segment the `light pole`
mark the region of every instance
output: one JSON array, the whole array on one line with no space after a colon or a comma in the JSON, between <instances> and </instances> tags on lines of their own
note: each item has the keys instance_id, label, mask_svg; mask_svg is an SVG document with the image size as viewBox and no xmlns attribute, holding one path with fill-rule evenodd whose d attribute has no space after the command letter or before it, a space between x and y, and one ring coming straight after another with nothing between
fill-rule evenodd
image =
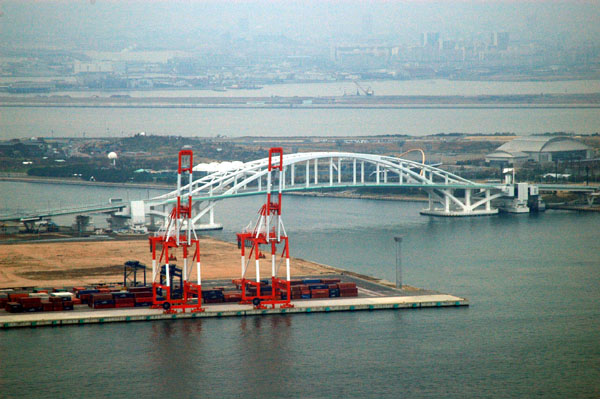
<instances>
[{"instance_id":1,"label":"light pole","mask_svg":"<svg viewBox=\"0 0 600 399\"><path fill-rule=\"evenodd\" d=\"M401 259L401 250L402 236L395 236L394 239L396 243L396 288L401 289L402 287L402 280Z\"/></svg>"}]
</instances>

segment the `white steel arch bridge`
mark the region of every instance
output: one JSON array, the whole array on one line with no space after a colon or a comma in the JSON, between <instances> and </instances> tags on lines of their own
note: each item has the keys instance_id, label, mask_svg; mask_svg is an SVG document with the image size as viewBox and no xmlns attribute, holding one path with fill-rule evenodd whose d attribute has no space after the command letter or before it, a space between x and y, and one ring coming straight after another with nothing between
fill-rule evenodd
<instances>
[{"instance_id":1,"label":"white steel arch bridge","mask_svg":"<svg viewBox=\"0 0 600 399\"><path fill-rule=\"evenodd\" d=\"M396 157L368 154L341 152L308 152L283 155L283 177L282 192L338 190L366 187L422 189L428 194L429 200L426 208L422 210L422 214L441 216L461 216L490 215L498 213L498 209L492 207L492 201L504 197L514 198L514 184L484 184L476 183L430 165ZM266 181L268 157L242 164L228 170L215 172L193 180L188 185L182 186L182 192L192 191L194 211L193 225L207 228L215 228L219 226L214 219L214 207L218 201L230 198L264 194L266 190ZM132 201L121 215L130 217L132 224L144 224L149 217L153 225L158 220L166 218L176 200L177 191L173 191L144 201Z\"/></svg>"}]
</instances>

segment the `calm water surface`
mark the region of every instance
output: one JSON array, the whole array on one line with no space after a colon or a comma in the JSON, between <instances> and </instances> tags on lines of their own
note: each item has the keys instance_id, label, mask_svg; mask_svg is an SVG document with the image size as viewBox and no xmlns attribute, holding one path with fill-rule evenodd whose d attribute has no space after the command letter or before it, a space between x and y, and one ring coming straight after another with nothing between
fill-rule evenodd
<instances>
[{"instance_id":1,"label":"calm water surface","mask_svg":"<svg viewBox=\"0 0 600 399\"><path fill-rule=\"evenodd\" d=\"M549 132L595 133L600 131L600 109L220 109L74 108L6 108L0 108L0 139L35 137L121 137L144 131L149 134L212 137L219 135L228 137L259 136L283 137L290 136L356 136L396 134L421 135L456 132L469 133L485 133L510 132L520 135Z\"/></svg>"},{"instance_id":2,"label":"calm water surface","mask_svg":"<svg viewBox=\"0 0 600 399\"><path fill-rule=\"evenodd\" d=\"M292 255L393 280L395 266L394 235L404 235L402 250L405 283L468 297L470 308L299 315L16 330L0 332L0 386L3 397L200 397L298 397L321 398L339 397L480 398L596 398L600 396L600 214L549 211L538 215L518 215L457 219L439 219L418 215L421 203L320 198L285 198L285 225L290 235ZM232 241L234 232L246 225L256 214L260 198L230 200L221 204L216 216L226 227L212 235ZM31 196L67 196L58 185L29 185ZM24 189L16 183L0 183L0 202L8 201L7 191ZM114 188L93 190L94 202L113 196ZM137 190L141 199L149 193ZM89 188L79 188L84 196Z\"/></svg>"}]
</instances>

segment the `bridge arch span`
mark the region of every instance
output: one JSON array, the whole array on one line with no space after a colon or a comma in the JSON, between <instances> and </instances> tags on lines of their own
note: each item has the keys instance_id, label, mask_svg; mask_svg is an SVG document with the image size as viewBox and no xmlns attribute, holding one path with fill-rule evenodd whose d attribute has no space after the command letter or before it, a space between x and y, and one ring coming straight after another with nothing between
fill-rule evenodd
<instances>
[{"instance_id":1,"label":"bridge arch span","mask_svg":"<svg viewBox=\"0 0 600 399\"><path fill-rule=\"evenodd\" d=\"M302 153L287 154L283 156L283 191L309 191L365 187L398 187L423 189L429 196L429 207L422 212L426 214L451 216L498 213L490 205L492 200L502 195L502 187L479 184L433 166L402 158L382 155L342 152L306 152ZM193 180L192 187L193 202L196 209L193 223L199 223L202 218L209 216L208 225L214 225L214 207L218 201L228 198L262 194L264 185L263 178L267 173L268 157L244 163L232 169L214 172ZM166 217L170 205L176 200L176 190L146 201L146 213L152 217ZM464 198L459 198L455 194L458 189L465 192ZM189 184L181 188L188 193Z\"/></svg>"}]
</instances>

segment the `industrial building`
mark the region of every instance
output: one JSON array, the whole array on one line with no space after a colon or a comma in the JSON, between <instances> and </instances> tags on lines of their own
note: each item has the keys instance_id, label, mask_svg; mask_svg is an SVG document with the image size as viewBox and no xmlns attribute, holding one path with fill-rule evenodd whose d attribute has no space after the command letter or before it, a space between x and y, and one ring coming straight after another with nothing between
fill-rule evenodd
<instances>
[{"instance_id":1,"label":"industrial building","mask_svg":"<svg viewBox=\"0 0 600 399\"><path fill-rule=\"evenodd\" d=\"M569 137L526 136L519 137L498 147L495 151L487 155L485 159L487 163L498 164L517 164L529 161L542 163L545 162L553 162L559 160L575 160L588 159L592 157L592 148L585 144L579 141Z\"/></svg>"}]
</instances>

